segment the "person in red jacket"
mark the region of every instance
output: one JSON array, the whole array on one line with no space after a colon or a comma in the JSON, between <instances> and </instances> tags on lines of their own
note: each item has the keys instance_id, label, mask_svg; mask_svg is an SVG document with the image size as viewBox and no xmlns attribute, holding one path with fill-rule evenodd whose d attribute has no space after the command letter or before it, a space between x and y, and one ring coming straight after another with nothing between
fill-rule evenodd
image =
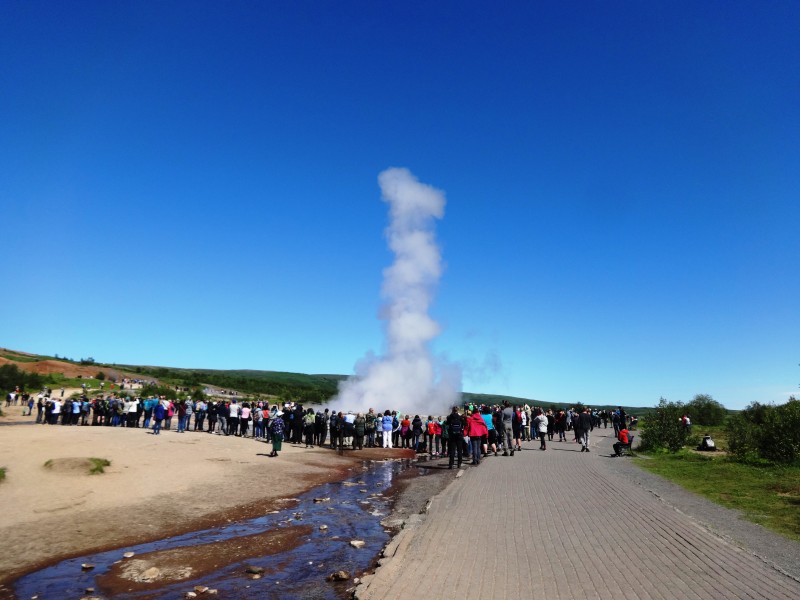
<instances>
[{"instance_id":1,"label":"person in red jacket","mask_svg":"<svg viewBox=\"0 0 800 600\"><path fill-rule=\"evenodd\" d=\"M488 440L488 429L479 409L475 408L472 413L467 419L465 431L465 435L469 436L472 453L472 465L479 465L481 461L482 447L484 443Z\"/></svg>"},{"instance_id":2,"label":"person in red jacket","mask_svg":"<svg viewBox=\"0 0 800 600\"><path fill-rule=\"evenodd\" d=\"M629 432L627 428L623 425L621 425L622 429L619 431L618 438L619 441L613 444L614 452L617 457L621 456L621 451L622 447L629 444Z\"/></svg>"}]
</instances>

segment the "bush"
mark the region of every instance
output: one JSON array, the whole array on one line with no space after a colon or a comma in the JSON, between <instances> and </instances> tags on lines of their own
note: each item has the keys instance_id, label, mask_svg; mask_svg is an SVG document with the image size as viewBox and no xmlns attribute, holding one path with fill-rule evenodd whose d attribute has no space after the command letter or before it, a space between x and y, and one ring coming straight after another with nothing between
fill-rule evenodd
<instances>
[{"instance_id":1,"label":"bush","mask_svg":"<svg viewBox=\"0 0 800 600\"><path fill-rule=\"evenodd\" d=\"M681 423L681 418L685 413L685 409L682 403L669 402L662 397L654 411L642 417L641 450L653 450L666 449L672 452L676 452L683 448L687 441L689 433L688 429Z\"/></svg>"},{"instance_id":2,"label":"bush","mask_svg":"<svg viewBox=\"0 0 800 600\"><path fill-rule=\"evenodd\" d=\"M727 411L723 405L713 399L710 395L704 394L698 394L687 404L685 408L687 412L691 417L692 423L707 426L717 426L723 424L727 415Z\"/></svg>"},{"instance_id":3,"label":"bush","mask_svg":"<svg viewBox=\"0 0 800 600\"><path fill-rule=\"evenodd\" d=\"M102 381L106 379L105 373L103 371L99 371L96 375L95 378L100 381Z\"/></svg>"},{"instance_id":4,"label":"bush","mask_svg":"<svg viewBox=\"0 0 800 600\"><path fill-rule=\"evenodd\" d=\"M730 452L740 461L751 461L761 459L783 464L800 464L800 401L792 396L786 404L777 406L753 403L740 413L730 419L727 425L728 444Z\"/></svg>"}]
</instances>

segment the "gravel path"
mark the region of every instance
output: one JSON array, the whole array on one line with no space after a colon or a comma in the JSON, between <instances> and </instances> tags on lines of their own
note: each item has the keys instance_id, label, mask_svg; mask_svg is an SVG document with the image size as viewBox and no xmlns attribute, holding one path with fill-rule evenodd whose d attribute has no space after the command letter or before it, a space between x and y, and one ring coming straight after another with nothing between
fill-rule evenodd
<instances>
[{"instance_id":1,"label":"gravel path","mask_svg":"<svg viewBox=\"0 0 800 600\"><path fill-rule=\"evenodd\" d=\"M427 517L412 519L386 549L376 574L366 578L355 594L358 599L416 599L433 591L440 597L483 598L541 597L570 599L591 598L633 598L674 599L743 598L800 599L800 545L739 519L737 513L717 506L636 468L628 458L611 459L611 430L594 431L592 453L580 453L578 444L551 442L543 453L534 442L513 457L490 457L478 467L470 468L432 501Z\"/></svg>"}]
</instances>

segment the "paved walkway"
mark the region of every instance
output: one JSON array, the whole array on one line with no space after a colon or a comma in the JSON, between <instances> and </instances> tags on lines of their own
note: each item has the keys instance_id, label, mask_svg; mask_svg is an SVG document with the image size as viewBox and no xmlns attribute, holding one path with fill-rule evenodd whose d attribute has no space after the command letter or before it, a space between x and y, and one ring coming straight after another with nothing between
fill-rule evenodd
<instances>
[{"instance_id":1,"label":"paved walkway","mask_svg":"<svg viewBox=\"0 0 800 600\"><path fill-rule=\"evenodd\" d=\"M741 598L800 599L800 582L765 560L712 532L708 527L673 507L666 496L660 497L634 482L639 471L627 458L610 458L612 438L610 429L594 434L592 453L580 453L578 444L550 442L546 452L538 451L538 443L525 443L526 449L512 457L489 457L478 468L469 468L432 502L427 516L402 531L386 549L380 568L357 589L358 599L482 598L613 599L694 599ZM800 545L778 539L775 544L797 548L796 556L800 556Z\"/></svg>"}]
</instances>

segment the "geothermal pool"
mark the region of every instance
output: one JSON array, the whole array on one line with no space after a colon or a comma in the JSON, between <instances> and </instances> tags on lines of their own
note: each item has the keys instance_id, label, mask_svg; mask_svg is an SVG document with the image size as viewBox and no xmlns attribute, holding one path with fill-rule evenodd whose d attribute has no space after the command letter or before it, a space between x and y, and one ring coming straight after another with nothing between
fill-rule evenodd
<instances>
[{"instance_id":1,"label":"geothermal pool","mask_svg":"<svg viewBox=\"0 0 800 600\"><path fill-rule=\"evenodd\" d=\"M416 467L409 459L365 463L361 473L341 482L324 484L286 503L286 508L252 519L134 546L69 559L27 575L14 582L14 592L22 600L36 597L41 600L85 597L132 599L181 599L197 585L216 590L222 598L282 598L335 599L345 597L347 589L353 586L352 577L360 577L373 566L379 552L388 541L391 533L380 523L389 514L391 498L386 493L400 474ZM141 584L120 574L127 569L135 572L134 565L142 571L148 565L154 566L173 581L157 580ZM181 557L185 556L204 557L194 564L188 558L183 570L166 568ZM328 582L325 577L336 571L347 571L352 579L344 582ZM280 537L268 555L258 555L264 538ZM258 578L246 572L248 566L263 570ZM364 547L356 548L349 543L354 540L365 541ZM134 552L133 558L123 558L123 552ZM91 570L82 570L82 564L94 565ZM120 515L122 522L131 516Z\"/></svg>"}]
</instances>

